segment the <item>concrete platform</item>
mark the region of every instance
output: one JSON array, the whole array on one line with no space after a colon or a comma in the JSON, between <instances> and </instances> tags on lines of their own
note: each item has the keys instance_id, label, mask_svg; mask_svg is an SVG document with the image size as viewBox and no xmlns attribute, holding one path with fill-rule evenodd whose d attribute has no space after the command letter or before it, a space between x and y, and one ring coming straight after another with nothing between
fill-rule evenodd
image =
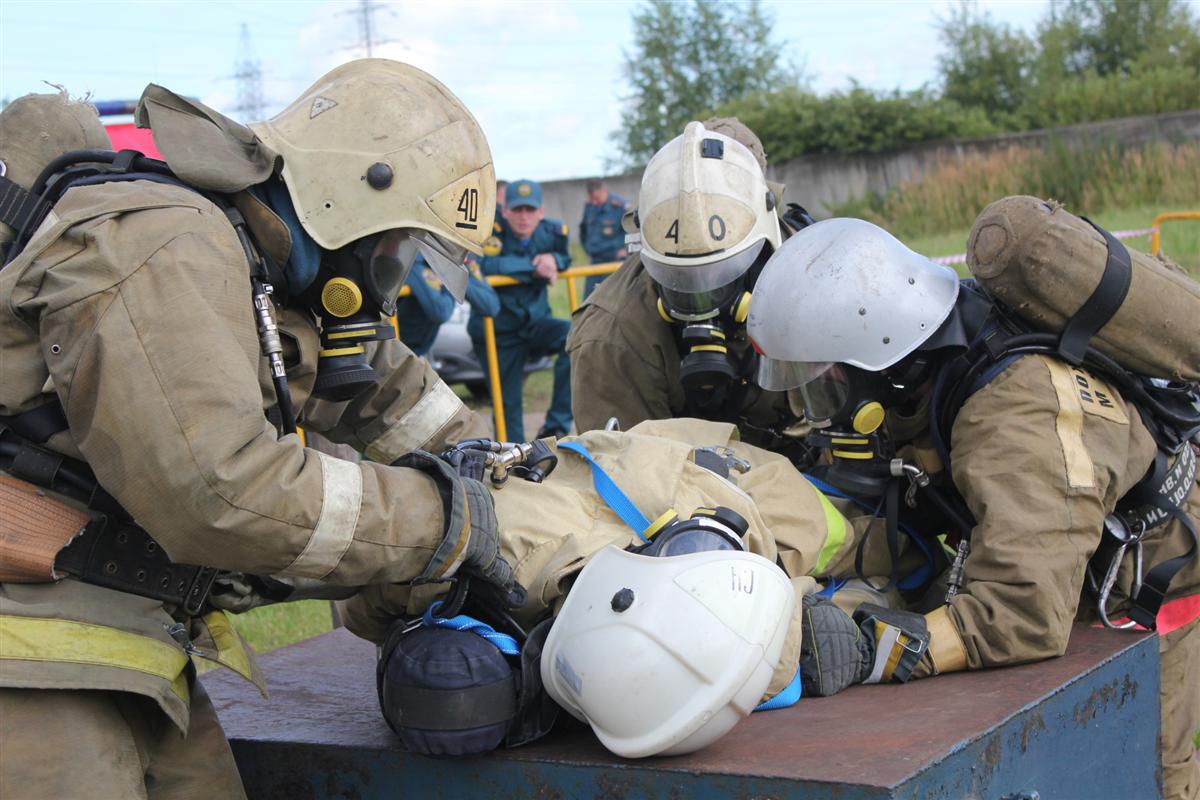
<instances>
[{"instance_id":1,"label":"concrete platform","mask_svg":"<svg viewBox=\"0 0 1200 800\"><path fill-rule=\"evenodd\" d=\"M1065 657L1027 666L942 676L901 686L856 686L833 698L808 698L789 709L756 713L714 746L690 756L629 761L612 756L585 730L557 731L534 745L475 759L433 759L404 752L380 715L376 703L373 647L341 629L266 655L262 660L273 696L265 702L253 688L224 669L202 676L230 738L251 800L319 798L660 798L812 798L816 800L850 800L859 798L1041 800L1157 798L1158 652L1154 637L1078 627Z\"/></svg>"}]
</instances>

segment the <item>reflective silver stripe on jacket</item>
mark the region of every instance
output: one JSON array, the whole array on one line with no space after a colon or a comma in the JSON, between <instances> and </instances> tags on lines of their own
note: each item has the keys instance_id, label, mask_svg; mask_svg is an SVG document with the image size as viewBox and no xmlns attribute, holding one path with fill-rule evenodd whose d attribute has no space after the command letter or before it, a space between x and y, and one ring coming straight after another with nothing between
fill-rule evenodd
<instances>
[{"instance_id":1,"label":"reflective silver stripe on jacket","mask_svg":"<svg viewBox=\"0 0 1200 800\"><path fill-rule=\"evenodd\" d=\"M366 454L371 460L385 464L390 464L403 454L422 448L440 431L461 412L464 406L461 400L448 385L439 380L432 387L418 402L384 433L368 446Z\"/></svg>"},{"instance_id":2,"label":"reflective silver stripe on jacket","mask_svg":"<svg viewBox=\"0 0 1200 800\"><path fill-rule=\"evenodd\" d=\"M310 451L316 453L320 460L322 471L322 504L318 521L304 549L290 565L282 571L280 575L316 578L323 578L335 569L352 543L361 509L363 493L363 479L360 466L317 451Z\"/></svg>"}]
</instances>

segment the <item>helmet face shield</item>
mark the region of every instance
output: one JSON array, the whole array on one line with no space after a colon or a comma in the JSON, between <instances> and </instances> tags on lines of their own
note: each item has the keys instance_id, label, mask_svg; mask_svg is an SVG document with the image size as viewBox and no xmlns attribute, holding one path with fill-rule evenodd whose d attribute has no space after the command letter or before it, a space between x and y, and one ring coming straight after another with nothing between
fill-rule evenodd
<instances>
[{"instance_id":1,"label":"helmet face shield","mask_svg":"<svg viewBox=\"0 0 1200 800\"><path fill-rule=\"evenodd\" d=\"M715 316L741 293L741 280L736 280L716 289L697 292L683 292L659 286L659 293L668 311L673 318L684 321L697 321Z\"/></svg>"},{"instance_id":2,"label":"helmet face shield","mask_svg":"<svg viewBox=\"0 0 1200 800\"><path fill-rule=\"evenodd\" d=\"M669 263L660 259L647 249L641 250L641 259L651 277L661 288L675 293L695 295L722 289L732 284L750 269L766 246L768 240L764 239L735 254L707 262L708 256L696 257L693 264ZM675 262L682 260L676 257Z\"/></svg>"},{"instance_id":3,"label":"helmet face shield","mask_svg":"<svg viewBox=\"0 0 1200 800\"><path fill-rule=\"evenodd\" d=\"M757 369L757 382L761 387L770 391L785 391L806 385L834 365L830 362L815 362L789 361L760 356Z\"/></svg>"},{"instance_id":4,"label":"helmet face shield","mask_svg":"<svg viewBox=\"0 0 1200 800\"><path fill-rule=\"evenodd\" d=\"M417 229L409 231L409 236L415 243L418 250L456 301L461 302L465 296L469 274L466 264L467 249L426 230Z\"/></svg>"},{"instance_id":5,"label":"helmet face shield","mask_svg":"<svg viewBox=\"0 0 1200 800\"><path fill-rule=\"evenodd\" d=\"M852 429L859 433L872 433L882 420L872 415L860 420L856 415L866 407L877 407L879 415L883 413L884 405L896 399L898 389L884 373L868 371L844 364L797 362L775 362L790 365L792 378L803 380L779 390L787 392L788 402L793 411L801 414L815 428ZM873 422L869 430L861 427Z\"/></svg>"},{"instance_id":6,"label":"helmet face shield","mask_svg":"<svg viewBox=\"0 0 1200 800\"><path fill-rule=\"evenodd\" d=\"M413 247L405 247L405 234L401 231L388 231L381 236L369 255L364 272L364 281L368 290L378 303L386 316L395 312L395 302L413 266L413 260L408 253Z\"/></svg>"},{"instance_id":7,"label":"helmet face shield","mask_svg":"<svg viewBox=\"0 0 1200 800\"><path fill-rule=\"evenodd\" d=\"M846 368L841 365L832 365L814 379L802 385L798 389L802 399L806 419L817 428L828 424L847 408L852 399L851 385Z\"/></svg>"}]
</instances>

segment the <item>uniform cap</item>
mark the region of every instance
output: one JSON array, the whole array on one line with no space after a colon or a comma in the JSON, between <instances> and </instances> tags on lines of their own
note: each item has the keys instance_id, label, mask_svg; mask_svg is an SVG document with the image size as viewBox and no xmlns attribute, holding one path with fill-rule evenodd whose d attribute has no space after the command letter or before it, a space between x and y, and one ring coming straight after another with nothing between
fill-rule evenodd
<instances>
[{"instance_id":1,"label":"uniform cap","mask_svg":"<svg viewBox=\"0 0 1200 800\"><path fill-rule=\"evenodd\" d=\"M507 208L525 207L540 208L543 203L542 190L539 184L531 180L524 179L511 182L506 186L505 204Z\"/></svg>"}]
</instances>

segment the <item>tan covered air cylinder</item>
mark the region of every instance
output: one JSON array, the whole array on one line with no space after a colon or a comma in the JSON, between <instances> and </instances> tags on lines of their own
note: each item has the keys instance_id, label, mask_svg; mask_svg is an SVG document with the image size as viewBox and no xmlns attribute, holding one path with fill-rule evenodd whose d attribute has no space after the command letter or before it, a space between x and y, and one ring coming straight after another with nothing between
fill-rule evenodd
<instances>
[{"instance_id":1,"label":"tan covered air cylinder","mask_svg":"<svg viewBox=\"0 0 1200 800\"><path fill-rule=\"evenodd\" d=\"M1038 328L1056 334L1090 296L1103 275L1107 257L1106 241L1087 222L1067 212L1057 203L1027 196L1011 196L990 204L976 219L968 239L967 262L971 272L988 291ZM1092 345L1127 369L1150 376L1200 382L1200 285L1174 266L1130 248L1133 278L1122 306L1092 340Z\"/></svg>"}]
</instances>

